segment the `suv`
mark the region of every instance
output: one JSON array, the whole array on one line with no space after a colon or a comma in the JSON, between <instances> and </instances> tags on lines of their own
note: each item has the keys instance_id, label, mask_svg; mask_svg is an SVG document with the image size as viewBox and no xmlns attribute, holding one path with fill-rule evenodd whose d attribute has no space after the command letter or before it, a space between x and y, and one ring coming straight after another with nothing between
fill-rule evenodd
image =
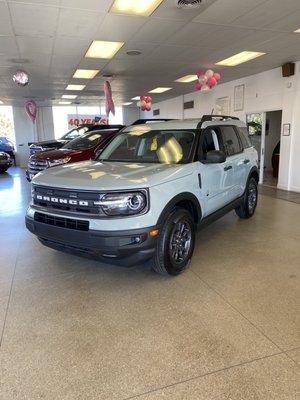
<instances>
[{"instance_id":1,"label":"suv","mask_svg":"<svg viewBox=\"0 0 300 400\"><path fill-rule=\"evenodd\" d=\"M90 131L72 140L59 149L39 152L31 156L28 163L28 167L26 171L26 179L30 182L35 175L47 168L74 162L83 161L95 158L102 150L116 135L119 131L119 129L107 129L106 130L96 131Z\"/></svg>"},{"instance_id":2,"label":"suv","mask_svg":"<svg viewBox=\"0 0 300 400\"><path fill-rule=\"evenodd\" d=\"M26 217L27 228L38 237L43 244L52 248L79 254L92 255L105 261L128 266L151 259L154 270L161 274L178 275L189 265L194 249L196 228L216 219L233 209L240 218L251 218L257 206L258 156L249 139L246 125L235 117L205 116L200 120L173 121L127 127L107 146L96 160L48 169L33 178L32 199Z\"/></svg>"},{"instance_id":3,"label":"suv","mask_svg":"<svg viewBox=\"0 0 300 400\"><path fill-rule=\"evenodd\" d=\"M85 133L97 130L97 131L105 129L116 129L120 130L125 126L121 125L111 125L89 124L82 124L72 129L61 137L60 139L49 140L40 142L28 143L30 151L30 155L38 153L42 151L54 150L62 147L70 141L81 136Z\"/></svg>"}]
</instances>

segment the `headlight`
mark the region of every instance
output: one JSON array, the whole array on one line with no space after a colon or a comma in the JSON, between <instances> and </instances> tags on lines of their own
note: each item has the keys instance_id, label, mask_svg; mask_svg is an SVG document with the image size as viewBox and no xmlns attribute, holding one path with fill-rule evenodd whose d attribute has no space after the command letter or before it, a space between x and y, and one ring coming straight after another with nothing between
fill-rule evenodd
<instances>
[{"instance_id":1,"label":"headlight","mask_svg":"<svg viewBox=\"0 0 300 400\"><path fill-rule=\"evenodd\" d=\"M65 158L54 160L49 160L49 166L51 167L61 165L69 162L71 158L72 157L65 157Z\"/></svg>"},{"instance_id":2,"label":"headlight","mask_svg":"<svg viewBox=\"0 0 300 400\"><path fill-rule=\"evenodd\" d=\"M147 205L147 199L146 192L142 191L137 192L119 193L109 193L105 194L97 204L101 206L104 213L111 216L126 215L134 215L139 214L146 211Z\"/></svg>"}]
</instances>

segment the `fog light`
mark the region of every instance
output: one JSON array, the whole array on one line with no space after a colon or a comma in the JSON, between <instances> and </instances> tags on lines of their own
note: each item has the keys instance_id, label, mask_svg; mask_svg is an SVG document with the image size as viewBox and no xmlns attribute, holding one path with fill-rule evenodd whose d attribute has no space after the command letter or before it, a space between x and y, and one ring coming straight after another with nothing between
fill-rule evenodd
<instances>
[{"instance_id":1,"label":"fog light","mask_svg":"<svg viewBox=\"0 0 300 400\"><path fill-rule=\"evenodd\" d=\"M157 237L159 234L159 230L158 229L154 229L150 231L149 234L150 237Z\"/></svg>"}]
</instances>

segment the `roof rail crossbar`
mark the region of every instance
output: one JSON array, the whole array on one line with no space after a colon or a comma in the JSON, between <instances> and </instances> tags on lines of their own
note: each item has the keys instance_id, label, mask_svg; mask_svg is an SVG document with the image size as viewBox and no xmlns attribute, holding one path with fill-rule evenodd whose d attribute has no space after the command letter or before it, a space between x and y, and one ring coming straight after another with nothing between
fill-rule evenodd
<instances>
[{"instance_id":1,"label":"roof rail crossbar","mask_svg":"<svg viewBox=\"0 0 300 400\"><path fill-rule=\"evenodd\" d=\"M137 120L130 125L136 125L145 124L151 122L149 123L154 122L165 122L170 121L175 119L158 118L156 119L150 118L146 119L141 119Z\"/></svg>"},{"instance_id":2,"label":"roof rail crossbar","mask_svg":"<svg viewBox=\"0 0 300 400\"><path fill-rule=\"evenodd\" d=\"M239 120L239 118L238 117L222 115L203 115L203 116L197 127L199 129L201 128L203 123L208 121L212 121L215 119L222 120L220 121L229 120Z\"/></svg>"}]
</instances>

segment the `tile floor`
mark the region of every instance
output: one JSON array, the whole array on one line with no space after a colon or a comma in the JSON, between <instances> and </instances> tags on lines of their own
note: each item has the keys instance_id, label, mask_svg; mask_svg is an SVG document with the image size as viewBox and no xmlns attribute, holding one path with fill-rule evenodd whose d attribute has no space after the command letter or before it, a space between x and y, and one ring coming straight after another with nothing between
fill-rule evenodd
<instances>
[{"instance_id":1,"label":"tile floor","mask_svg":"<svg viewBox=\"0 0 300 400\"><path fill-rule=\"evenodd\" d=\"M148 265L127 269L115 267L57 252L42 246L24 227L24 213L28 202L30 189L22 170L13 167L9 173L0 177L0 398L4 400L130 400L183 400L295 400L299 398L300 326L299 316L300 306L300 204L260 194L259 205L255 217L248 221L240 221L233 212L199 233L195 254L190 269L178 278L165 278L152 273Z\"/></svg>"}]
</instances>

